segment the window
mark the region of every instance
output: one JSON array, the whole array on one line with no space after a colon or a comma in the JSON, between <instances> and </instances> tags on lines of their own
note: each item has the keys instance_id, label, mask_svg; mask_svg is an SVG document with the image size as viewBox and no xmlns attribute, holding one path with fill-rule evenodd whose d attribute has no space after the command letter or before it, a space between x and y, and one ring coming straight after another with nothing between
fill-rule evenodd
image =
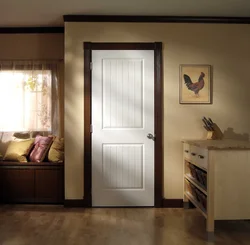
<instances>
[{"instance_id":1,"label":"window","mask_svg":"<svg viewBox=\"0 0 250 245\"><path fill-rule=\"evenodd\" d=\"M52 71L49 69L33 69L28 69L23 66L19 70L18 66L13 69L0 69L0 111L1 115L0 124L0 131L51 131L52 92Z\"/></svg>"}]
</instances>

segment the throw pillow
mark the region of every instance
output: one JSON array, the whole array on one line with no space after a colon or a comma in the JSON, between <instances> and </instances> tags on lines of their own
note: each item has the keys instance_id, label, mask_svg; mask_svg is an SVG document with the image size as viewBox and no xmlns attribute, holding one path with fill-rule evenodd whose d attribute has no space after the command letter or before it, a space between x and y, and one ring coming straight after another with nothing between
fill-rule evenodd
<instances>
[{"instance_id":1,"label":"throw pillow","mask_svg":"<svg viewBox=\"0 0 250 245\"><path fill-rule=\"evenodd\" d=\"M26 140L31 139L30 134L29 132L15 132L12 137L12 140L15 141L22 141Z\"/></svg>"},{"instance_id":2,"label":"throw pillow","mask_svg":"<svg viewBox=\"0 0 250 245\"><path fill-rule=\"evenodd\" d=\"M24 140L22 139L30 139L31 137L30 138L30 133L28 132L15 132L13 135L14 138L20 139Z\"/></svg>"},{"instance_id":3,"label":"throw pillow","mask_svg":"<svg viewBox=\"0 0 250 245\"><path fill-rule=\"evenodd\" d=\"M42 162L44 159L51 145L53 138L51 137L49 137L37 135L34 143L35 145L33 149L30 154L29 159L30 157L30 161L35 162Z\"/></svg>"},{"instance_id":4,"label":"throw pillow","mask_svg":"<svg viewBox=\"0 0 250 245\"><path fill-rule=\"evenodd\" d=\"M11 141L9 145L8 146L7 150L3 159L4 160L10 161L27 162L27 157L30 152L30 151L32 148L34 143L34 139L28 139L30 140L16 141Z\"/></svg>"},{"instance_id":5,"label":"throw pillow","mask_svg":"<svg viewBox=\"0 0 250 245\"><path fill-rule=\"evenodd\" d=\"M64 138L55 137L55 138L49 150L48 156L48 160L51 162L63 162L64 160Z\"/></svg>"},{"instance_id":6,"label":"throw pillow","mask_svg":"<svg viewBox=\"0 0 250 245\"><path fill-rule=\"evenodd\" d=\"M49 132L39 131L32 131L31 134L31 138L34 138L39 135L40 136L49 136L48 133Z\"/></svg>"}]
</instances>

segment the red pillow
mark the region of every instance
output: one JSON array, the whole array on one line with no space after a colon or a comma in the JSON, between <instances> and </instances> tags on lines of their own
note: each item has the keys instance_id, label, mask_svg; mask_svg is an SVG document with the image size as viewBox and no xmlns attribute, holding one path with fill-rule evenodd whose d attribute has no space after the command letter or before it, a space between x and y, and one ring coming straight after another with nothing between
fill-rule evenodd
<instances>
[{"instance_id":1,"label":"red pillow","mask_svg":"<svg viewBox=\"0 0 250 245\"><path fill-rule=\"evenodd\" d=\"M42 162L44 159L50 147L53 140L53 137L49 137L37 135L35 139L34 146L34 147L30 154L30 158L29 156L31 162Z\"/></svg>"}]
</instances>

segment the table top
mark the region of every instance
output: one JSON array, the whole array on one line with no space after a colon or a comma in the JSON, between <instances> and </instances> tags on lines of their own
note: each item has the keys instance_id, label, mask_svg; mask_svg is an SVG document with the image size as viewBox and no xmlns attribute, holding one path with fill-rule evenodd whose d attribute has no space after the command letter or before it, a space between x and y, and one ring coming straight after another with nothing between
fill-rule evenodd
<instances>
[{"instance_id":1,"label":"table top","mask_svg":"<svg viewBox=\"0 0 250 245\"><path fill-rule=\"evenodd\" d=\"M250 142L248 141L243 141L228 139L223 139L221 140L182 140L183 143L188 143L188 144L203 148L215 150L226 150L230 149L239 150L244 150L249 149L250 151Z\"/></svg>"}]
</instances>

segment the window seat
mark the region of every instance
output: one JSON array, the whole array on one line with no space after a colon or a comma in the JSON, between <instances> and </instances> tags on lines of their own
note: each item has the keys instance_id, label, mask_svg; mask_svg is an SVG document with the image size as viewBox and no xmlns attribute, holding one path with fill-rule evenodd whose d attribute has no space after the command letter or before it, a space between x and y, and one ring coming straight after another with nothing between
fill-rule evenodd
<instances>
[{"instance_id":1,"label":"window seat","mask_svg":"<svg viewBox=\"0 0 250 245\"><path fill-rule=\"evenodd\" d=\"M0 161L0 203L4 203L9 204L9 203L36 204L63 204L64 198L64 163L40 162L22 162Z\"/></svg>"}]
</instances>

